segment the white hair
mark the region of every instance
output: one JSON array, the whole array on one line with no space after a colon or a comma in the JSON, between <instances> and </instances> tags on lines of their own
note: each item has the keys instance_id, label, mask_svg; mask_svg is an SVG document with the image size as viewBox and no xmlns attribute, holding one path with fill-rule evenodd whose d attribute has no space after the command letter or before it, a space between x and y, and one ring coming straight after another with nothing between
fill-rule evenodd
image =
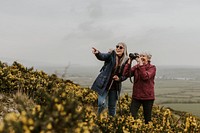
<instances>
[{"instance_id":1,"label":"white hair","mask_svg":"<svg viewBox=\"0 0 200 133\"><path fill-rule=\"evenodd\" d=\"M118 45L122 45L124 48L124 52L120 61L120 65L119 63L120 66L126 62L128 58L128 56L127 45L123 42L119 42Z\"/></svg>"},{"instance_id":2,"label":"white hair","mask_svg":"<svg viewBox=\"0 0 200 133\"><path fill-rule=\"evenodd\" d=\"M141 55L146 55L148 59L148 61L151 61L152 55L148 52L142 52Z\"/></svg>"}]
</instances>

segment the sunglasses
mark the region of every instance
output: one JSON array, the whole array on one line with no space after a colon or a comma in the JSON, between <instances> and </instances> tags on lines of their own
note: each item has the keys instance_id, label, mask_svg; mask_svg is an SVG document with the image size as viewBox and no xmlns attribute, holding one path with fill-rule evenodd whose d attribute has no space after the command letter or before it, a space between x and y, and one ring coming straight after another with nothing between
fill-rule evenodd
<instances>
[{"instance_id":1,"label":"sunglasses","mask_svg":"<svg viewBox=\"0 0 200 133\"><path fill-rule=\"evenodd\" d=\"M124 47L117 45L116 44L116 48L123 49Z\"/></svg>"}]
</instances>

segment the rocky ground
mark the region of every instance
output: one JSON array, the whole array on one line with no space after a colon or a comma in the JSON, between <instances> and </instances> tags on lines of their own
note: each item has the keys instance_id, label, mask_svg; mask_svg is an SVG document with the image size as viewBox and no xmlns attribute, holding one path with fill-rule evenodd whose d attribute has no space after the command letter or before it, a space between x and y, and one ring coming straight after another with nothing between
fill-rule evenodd
<instances>
[{"instance_id":1,"label":"rocky ground","mask_svg":"<svg viewBox=\"0 0 200 133\"><path fill-rule=\"evenodd\" d=\"M2 121L4 116L8 113L13 112L18 113L23 110L31 109L35 104L32 99L28 98L27 95L19 93L18 93L14 95L10 95L1 93L0 96L0 121Z\"/></svg>"}]
</instances>

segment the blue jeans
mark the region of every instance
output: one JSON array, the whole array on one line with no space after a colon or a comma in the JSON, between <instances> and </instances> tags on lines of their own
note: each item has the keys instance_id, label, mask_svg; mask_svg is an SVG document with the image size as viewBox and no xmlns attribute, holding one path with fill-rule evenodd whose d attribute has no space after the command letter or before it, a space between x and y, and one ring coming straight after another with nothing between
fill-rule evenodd
<instances>
[{"instance_id":1,"label":"blue jeans","mask_svg":"<svg viewBox=\"0 0 200 133\"><path fill-rule=\"evenodd\" d=\"M98 116L108 105L108 111L109 115L114 116L116 113L116 108L117 96L117 92L118 94L117 90L110 90L108 94L106 90L103 94L104 95L98 95Z\"/></svg>"}]
</instances>

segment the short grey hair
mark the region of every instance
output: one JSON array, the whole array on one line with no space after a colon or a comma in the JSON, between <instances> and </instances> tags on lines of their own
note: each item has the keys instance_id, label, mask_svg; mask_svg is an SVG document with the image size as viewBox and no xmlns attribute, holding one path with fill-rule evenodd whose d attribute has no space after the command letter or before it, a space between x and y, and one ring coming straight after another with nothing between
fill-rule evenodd
<instances>
[{"instance_id":1,"label":"short grey hair","mask_svg":"<svg viewBox=\"0 0 200 133\"><path fill-rule=\"evenodd\" d=\"M141 55L146 55L148 59L148 61L151 61L152 56L153 55L148 52L142 52Z\"/></svg>"}]
</instances>

